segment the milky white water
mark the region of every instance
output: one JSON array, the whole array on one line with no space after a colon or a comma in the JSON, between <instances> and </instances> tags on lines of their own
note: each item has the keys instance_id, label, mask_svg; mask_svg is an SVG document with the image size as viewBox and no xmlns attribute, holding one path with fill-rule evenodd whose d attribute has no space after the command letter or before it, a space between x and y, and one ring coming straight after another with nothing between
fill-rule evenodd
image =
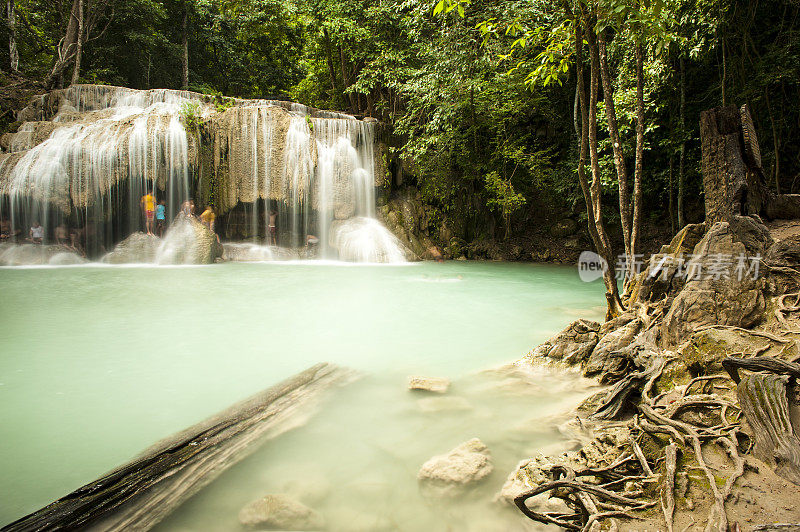
<instances>
[{"instance_id":1,"label":"milky white water","mask_svg":"<svg viewBox=\"0 0 800 532\"><path fill-rule=\"evenodd\" d=\"M290 493L321 512L334 530L515 530L529 525L519 514L490 501L518 460L562 441L555 427L587 391L586 382L575 375L533 369L524 379L483 371L518 358L576 317L601 318L602 285L581 283L574 268L538 265L458 262L376 266L294 263L231 263L200 267L78 267L0 269L0 524L10 522L77 488L128 459L155 442L320 361L334 362L363 372L361 380L328 394L319 412L305 425L273 440L219 478L161 524L160 530L240 530L236 514L243 505L268 493ZM415 475L424 461L474 437L480 437L492 451L496 471L475 490L452 503L427 501L419 492ZM453 381L448 402L404 389L408 375L446 376Z\"/></svg>"}]
</instances>

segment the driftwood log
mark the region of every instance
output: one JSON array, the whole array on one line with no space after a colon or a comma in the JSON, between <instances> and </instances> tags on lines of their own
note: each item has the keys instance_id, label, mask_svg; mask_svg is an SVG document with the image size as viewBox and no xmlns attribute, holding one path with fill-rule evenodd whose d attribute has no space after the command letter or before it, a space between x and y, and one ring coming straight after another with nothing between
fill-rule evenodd
<instances>
[{"instance_id":1,"label":"driftwood log","mask_svg":"<svg viewBox=\"0 0 800 532\"><path fill-rule=\"evenodd\" d=\"M728 221L733 215L758 215L770 219L800 219L800 194L777 194L768 187L762 168L760 149L748 106L744 105L738 109L734 106L717 107L701 113L700 125L702 150L702 168L705 199L706 220L711 224L721 221Z\"/></svg>"},{"instance_id":2,"label":"driftwood log","mask_svg":"<svg viewBox=\"0 0 800 532\"><path fill-rule=\"evenodd\" d=\"M269 436L275 436L297 425L299 416L308 415L309 409L325 389L351 379L353 373L329 364L319 364L279 384L234 405L212 417L154 445L136 458L47 506L4 527L3 531L24 531L94 529L107 531L148 530L233 464L250 454Z\"/></svg>"},{"instance_id":3,"label":"driftwood log","mask_svg":"<svg viewBox=\"0 0 800 532\"><path fill-rule=\"evenodd\" d=\"M723 362L723 366L737 383L737 395L744 414L753 432L754 441L753 454L758 458L771 466L778 475L800 486L800 438L798 434L797 427L793 426L791 413L793 405L791 403L796 379L800 377L800 364L785 361L771 357L757 357L750 359L730 357ZM741 376L737 373L740 368L755 372Z\"/></svg>"}]
</instances>

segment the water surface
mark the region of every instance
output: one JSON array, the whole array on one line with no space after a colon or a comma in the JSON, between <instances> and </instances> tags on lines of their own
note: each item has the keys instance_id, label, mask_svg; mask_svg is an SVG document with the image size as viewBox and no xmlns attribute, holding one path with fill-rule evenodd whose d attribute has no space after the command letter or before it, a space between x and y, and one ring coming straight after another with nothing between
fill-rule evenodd
<instances>
[{"instance_id":1,"label":"water surface","mask_svg":"<svg viewBox=\"0 0 800 532\"><path fill-rule=\"evenodd\" d=\"M239 530L236 514L241 506L267 493L291 492L323 513L333 529L381 528L408 530L502 529L526 524L513 510L500 522L492 499L516 461L561 440L553 426L587 389L578 376L536 369L521 380L485 370L516 359L576 317L601 318L602 283L582 284L573 268L543 265L451 262L385 266L302 263L223 264L201 267L85 267L0 269L0 524L19 518L110 470L153 443L315 363L328 360L363 372L363 379L333 394L309 424L272 441L228 472L161 525L164 530ZM480 489L453 503L439 504L426 500L417 490L416 473L426 458L443 453L471 437L479 437L491 448L497 469ZM405 390L405 380L411 374L445 376L453 381L449 404Z\"/></svg>"}]
</instances>

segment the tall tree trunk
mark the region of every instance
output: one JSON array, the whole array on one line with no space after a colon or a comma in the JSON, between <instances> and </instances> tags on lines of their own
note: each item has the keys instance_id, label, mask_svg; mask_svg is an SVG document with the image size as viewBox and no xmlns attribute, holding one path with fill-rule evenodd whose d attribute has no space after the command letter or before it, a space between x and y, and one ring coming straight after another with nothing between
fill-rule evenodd
<instances>
[{"instance_id":1,"label":"tall tree trunk","mask_svg":"<svg viewBox=\"0 0 800 532\"><path fill-rule=\"evenodd\" d=\"M46 87L51 88L62 79L65 72L74 59L77 50L78 32L78 14L83 0L73 0L70 15L64 36L59 42L59 44L56 48L56 54L51 71L46 80Z\"/></svg>"},{"instance_id":2,"label":"tall tree trunk","mask_svg":"<svg viewBox=\"0 0 800 532\"><path fill-rule=\"evenodd\" d=\"M679 154L678 183L677 213L679 230L685 226L684 205L685 167L685 70L684 58L680 57L679 62L680 74L679 72L680 82L679 124L680 143Z\"/></svg>"},{"instance_id":3,"label":"tall tree trunk","mask_svg":"<svg viewBox=\"0 0 800 532\"><path fill-rule=\"evenodd\" d=\"M670 229L672 235L676 234L674 204L674 189L673 185L674 171L674 154L670 152L668 176L668 206L670 221Z\"/></svg>"},{"instance_id":4,"label":"tall tree trunk","mask_svg":"<svg viewBox=\"0 0 800 532\"><path fill-rule=\"evenodd\" d=\"M635 260L641 220L643 164L644 151L645 111L643 87L644 83L643 75L644 47L640 41L635 47L636 63L636 112L637 118L634 181L633 202L633 214L631 232L631 255ZM630 263L629 268L630 279L632 278L634 263Z\"/></svg>"},{"instance_id":5,"label":"tall tree trunk","mask_svg":"<svg viewBox=\"0 0 800 532\"><path fill-rule=\"evenodd\" d=\"M76 49L74 66L71 84L77 84L79 80L82 59L83 45L85 38L85 25L84 0L78 0L78 33L76 41Z\"/></svg>"},{"instance_id":6,"label":"tall tree trunk","mask_svg":"<svg viewBox=\"0 0 800 532\"><path fill-rule=\"evenodd\" d=\"M605 32L601 31L596 36L605 107L605 111L614 157L615 166L618 180L619 196L619 205L626 261L626 269L625 282L629 280L633 265L633 258L631 244L631 199L628 187L628 178L619 131L613 96L613 88L607 58L607 50L605 36Z\"/></svg>"},{"instance_id":7,"label":"tall tree trunk","mask_svg":"<svg viewBox=\"0 0 800 532\"><path fill-rule=\"evenodd\" d=\"M607 320L620 314L623 310L614 269L616 263L608 236L605 230L602 212L602 189L598 153L597 128L597 107L599 87L599 59L597 43L591 24L587 24L586 35L589 46L590 66L590 93L587 100L584 84L582 67L579 72L579 92L581 96L582 131L581 140L581 158L579 166L579 177L587 202L587 214L589 215L590 229L597 252L607 263L603 276L606 289L607 309ZM581 30L576 30L576 50L578 54L578 63L580 63L583 36ZM592 175L591 185L588 184L584 169L587 150L589 155Z\"/></svg>"},{"instance_id":8,"label":"tall tree trunk","mask_svg":"<svg viewBox=\"0 0 800 532\"><path fill-rule=\"evenodd\" d=\"M779 139L775 122L772 112L769 95L769 88L765 86L765 93L766 103L772 131L774 154L775 159L774 160L773 172L774 176L776 190L776 194L781 195L780 184L780 179L779 175L780 169L779 163L780 159L779 151L780 147Z\"/></svg>"},{"instance_id":9,"label":"tall tree trunk","mask_svg":"<svg viewBox=\"0 0 800 532\"><path fill-rule=\"evenodd\" d=\"M187 2L184 1L183 6L184 8L182 26L182 90L188 90L189 86L189 57L188 36L189 26L188 22L189 16L189 10Z\"/></svg>"},{"instance_id":10,"label":"tall tree trunk","mask_svg":"<svg viewBox=\"0 0 800 532\"><path fill-rule=\"evenodd\" d=\"M13 72L17 72L19 69L19 55L16 38L16 13L14 0L7 0L7 10L9 33L9 47L10 67Z\"/></svg>"},{"instance_id":11,"label":"tall tree trunk","mask_svg":"<svg viewBox=\"0 0 800 532\"><path fill-rule=\"evenodd\" d=\"M338 98L339 91L337 87L335 67L334 68L332 53L332 48L328 29L323 27L324 47L325 45L326 58L331 84L334 96Z\"/></svg>"}]
</instances>

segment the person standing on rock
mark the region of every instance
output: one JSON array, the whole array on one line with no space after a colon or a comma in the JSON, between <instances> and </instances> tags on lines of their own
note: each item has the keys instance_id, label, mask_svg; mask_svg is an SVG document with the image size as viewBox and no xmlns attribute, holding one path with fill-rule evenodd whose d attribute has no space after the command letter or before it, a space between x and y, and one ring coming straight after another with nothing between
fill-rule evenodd
<instances>
[{"instance_id":1,"label":"person standing on rock","mask_svg":"<svg viewBox=\"0 0 800 532\"><path fill-rule=\"evenodd\" d=\"M163 198L156 207L155 217L156 219L156 231L159 237L163 237L163 234L166 222L165 215L166 210Z\"/></svg>"},{"instance_id":2,"label":"person standing on rock","mask_svg":"<svg viewBox=\"0 0 800 532\"><path fill-rule=\"evenodd\" d=\"M278 214L276 210L271 210L269 213L268 236L268 243L271 245L277 245L277 238L276 219Z\"/></svg>"},{"instance_id":3,"label":"person standing on rock","mask_svg":"<svg viewBox=\"0 0 800 532\"><path fill-rule=\"evenodd\" d=\"M144 212L146 224L146 233L149 235L153 235L153 226L155 211L155 198L152 193L148 191L141 199L141 205Z\"/></svg>"},{"instance_id":4,"label":"person standing on rock","mask_svg":"<svg viewBox=\"0 0 800 532\"><path fill-rule=\"evenodd\" d=\"M202 224L209 228L215 235L218 242L220 241L219 237L220 236L216 235L214 226L216 217L213 206L208 205L204 211L199 218Z\"/></svg>"}]
</instances>

